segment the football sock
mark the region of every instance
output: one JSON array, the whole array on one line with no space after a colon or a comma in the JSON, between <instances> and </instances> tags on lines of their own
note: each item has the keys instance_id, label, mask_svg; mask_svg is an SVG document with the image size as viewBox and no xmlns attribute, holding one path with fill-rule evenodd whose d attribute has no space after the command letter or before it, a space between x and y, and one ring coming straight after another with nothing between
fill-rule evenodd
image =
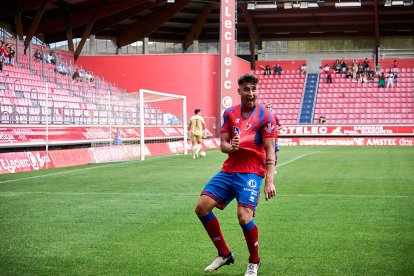
<instances>
[{"instance_id":1,"label":"football sock","mask_svg":"<svg viewBox=\"0 0 414 276\"><path fill-rule=\"evenodd\" d=\"M196 154L198 154L202 147L201 143L200 145L199 143L196 148Z\"/></svg>"},{"instance_id":2,"label":"football sock","mask_svg":"<svg viewBox=\"0 0 414 276\"><path fill-rule=\"evenodd\" d=\"M217 249L218 251L218 255L222 256L223 257L227 256L231 253L225 241L222 233L221 230L219 222L217 218L212 211L207 215L199 218L207 232L210 238Z\"/></svg>"},{"instance_id":3,"label":"football sock","mask_svg":"<svg viewBox=\"0 0 414 276\"><path fill-rule=\"evenodd\" d=\"M258 253L258 229L254 221L252 219L250 222L244 225L241 225L245 238L248 248L250 254L249 261L251 263L259 263L260 259Z\"/></svg>"}]
</instances>

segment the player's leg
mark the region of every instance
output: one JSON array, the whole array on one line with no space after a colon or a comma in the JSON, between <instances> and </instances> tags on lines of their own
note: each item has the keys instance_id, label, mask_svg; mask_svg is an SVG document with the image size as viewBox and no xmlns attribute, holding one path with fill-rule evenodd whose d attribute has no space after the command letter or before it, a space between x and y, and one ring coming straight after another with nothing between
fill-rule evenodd
<instances>
[{"instance_id":1,"label":"player's leg","mask_svg":"<svg viewBox=\"0 0 414 276\"><path fill-rule=\"evenodd\" d=\"M199 153L202 148L202 136L200 135L198 135L196 139L196 149L195 153L197 158L199 157Z\"/></svg>"},{"instance_id":2,"label":"player's leg","mask_svg":"<svg viewBox=\"0 0 414 276\"><path fill-rule=\"evenodd\" d=\"M206 272L210 272L216 270L224 265L228 265L234 262L234 256L229 249L222 233L219 221L212 211L215 206L221 209L225 208L230 201L234 198L229 187L231 174L219 172L206 184L195 208L195 212L199 218L218 252L217 258L208 266L203 270Z\"/></svg>"},{"instance_id":3,"label":"player's leg","mask_svg":"<svg viewBox=\"0 0 414 276\"><path fill-rule=\"evenodd\" d=\"M194 135L191 136L192 144L192 151L193 159L196 159L197 158L196 153L196 149L197 143L196 136Z\"/></svg>"},{"instance_id":4,"label":"player's leg","mask_svg":"<svg viewBox=\"0 0 414 276\"><path fill-rule=\"evenodd\" d=\"M254 213L258 204L262 179L261 177L255 174L238 174L243 178L238 184L234 185L237 186L236 196L238 203L237 214L240 226L241 226L250 255L247 268L245 275L256 275L260 265L259 248L258 243L259 239L258 232L258 228L253 219Z\"/></svg>"},{"instance_id":5,"label":"player's leg","mask_svg":"<svg viewBox=\"0 0 414 276\"><path fill-rule=\"evenodd\" d=\"M218 255L216 259L208 266L203 270L206 272L210 272L216 270L224 265L228 265L234 262L234 257L228 247L225 240L221 230L220 224L217 218L211 210L218 204L215 200L206 195L202 195L199 199L196 206L195 211L198 217L202 223L210 238L217 249Z\"/></svg>"},{"instance_id":6,"label":"player's leg","mask_svg":"<svg viewBox=\"0 0 414 276\"><path fill-rule=\"evenodd\" d=\"M275 169L277 169L278 157L278 153L280 148L279 147L279 143L280 142L276 141L275 146L275 167L274 174L277 174L277 170Z\"/></svg>"}]
</instances>

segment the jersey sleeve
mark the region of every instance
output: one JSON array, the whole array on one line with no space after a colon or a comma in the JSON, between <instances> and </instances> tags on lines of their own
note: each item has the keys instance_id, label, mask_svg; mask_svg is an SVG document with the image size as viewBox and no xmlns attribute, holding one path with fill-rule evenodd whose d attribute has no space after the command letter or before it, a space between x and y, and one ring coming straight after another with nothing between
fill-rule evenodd
<instances>
[{"instance_id":1,"label":"jersey sleeve","mask_svg":"<svg viewBox=\"0 0 414 276\"><path fill-rule=\"evenodd\" d=\"M272 113L271 113L267 111L264 116L264 121L263 125L261 129L262 138L268 138L275 137L276 135L276 130L277 128L275 119Z\"/></svg>"},{"instance_id":2,"label":"jersey sleeve","mask_svg":"<svg viewBox=\"0 0 414 276\"><path fill-rule=\"evenodd\" d=\"M230 114L229 108L228 110L227 108L223 114L223 125L222 125L220 133L231 133L231 128L230 124L231 122L230 117L231 112Z\"/></svg>"}]
</instances>

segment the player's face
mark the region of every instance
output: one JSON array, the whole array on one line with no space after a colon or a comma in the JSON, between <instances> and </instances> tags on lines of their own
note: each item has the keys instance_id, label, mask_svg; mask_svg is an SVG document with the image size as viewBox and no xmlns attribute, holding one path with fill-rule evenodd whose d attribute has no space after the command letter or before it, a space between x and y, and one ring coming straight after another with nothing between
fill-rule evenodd
<instances>
[{"instance_id":1,"label":"player's face","mask_svg":"<svg viewBox=\"0 0 414 276\"><path fill-rule=\"evenodd\" d=\"M241 97L241 102L244 107L251 109L253 109L255 106L256 101L257 97L257 86L250 83L247 83L240 85L238 89L238 92Z\"/></svg>"}]
</instances>

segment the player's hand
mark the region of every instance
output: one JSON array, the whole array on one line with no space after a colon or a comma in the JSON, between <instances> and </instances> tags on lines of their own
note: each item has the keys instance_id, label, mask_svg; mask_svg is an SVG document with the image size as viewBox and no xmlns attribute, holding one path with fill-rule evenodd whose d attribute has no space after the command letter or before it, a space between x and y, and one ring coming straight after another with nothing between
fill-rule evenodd
<instances>
[{"instance_id":1,"label":"player's hand","mask_svg":"<svg viewBox=\"0 0 414 276\"><path fill-rule=\"evenodd\" d=\"M238 150L239 149L240 141L240 135L239 137L238 135L234 137L231 141L232 148L233 152Z\"/></svg>"},{"instance_id":2,"label":"player's hand","mask_svg":"<svg viewBox=\"0 0 414 276\"><path fill-rule=\"evenodd\" d=\"M264 187L265 198L267 202L270 198L271 198L276 196L277 192L275 187L273 183L268 184L266 183Z\"/></svg>"}]
</instances>

